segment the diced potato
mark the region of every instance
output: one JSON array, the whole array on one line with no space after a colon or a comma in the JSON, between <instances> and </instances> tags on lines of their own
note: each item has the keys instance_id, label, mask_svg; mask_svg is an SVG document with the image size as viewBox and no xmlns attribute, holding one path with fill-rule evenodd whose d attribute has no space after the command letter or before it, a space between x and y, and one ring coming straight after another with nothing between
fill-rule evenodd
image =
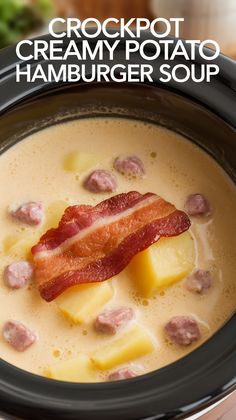
<instances>
[{"instance_id":1,"label":"diced potato","mask_svg":"<svg viewBox=\"0 0 236 420\"><path fill-rule=\"evenodd\" d=\"M83 284L76 286L71 287L57 298L56 302L61 311L69 318L72 322L81 324L83 323L87 323L93 318L94 318L104 305L112 298L113 294L113 289L110 280L99 283Z\"/></svg>"},{"instance_id":2,"label":"diced potato","mask_svg":"<svg viewBox=\"0 0 236 420\"><path fill-rule=\"evenodd\" d=\"M54 379L59 380L74 382L97 382L97 374L94 365L91 360L87 355L81 353L75 358L64 361L59 362L49 367L47 373L47 377Z\"/></svg>"},{"instance_id":3,"label":"diced potato","mask_svg":"<svg viewBox=\"0 0 236 420\"><path fill-rule=\"evenodd\" d=\"M3 242L3 249L5 254L11 256L15 258L18 258L27 259L31 257L31 250L32 246L36 244L38 241L39 237L37 235L17 234L13 235L8 235Z\"/></svg>"},{"instance_id":4,"label":"diced potato","mask_svg":"<svg viewBox=\"0 0 236 420\"><path fill-rule=\"evenodd\" d=\"M104 346L92 354L91 358L96 366L98 368L102 370L110 369L118 365L123 364L138 358L154 350L154 345L148 333L142 327L137 325L122 336L116 340L113 341L109 344Z\"/></svg>"},{"instance_id":5,"label":"diced potato","mask_svg":"<svg viewBox=\"0 0 236 420\"><path fill-rule=\"evenodd\" d=\"M145 297L150 297L159 289L170 285L184 278L193 269L195 261L195 249L193 239L189 232L186 232L178 236L169 238L162 238L156 243L134 257L130 265L130 269L131 275L140 293Z\"/></svg>"},{"instance_id":6,"label":"diced potato","mask_svg":"<svg viewBox=\"0 0 236 420\"><path fill-rule=\"evenodd\" d=\"M69 205L66 201L60 200L62 201L56 201L49 205L46 212L46 221L44 225L44 229L45 231L52 228L56 228L58 225L65 210Z\"/></svg>"},{"instance_id":7,"label":"diced potato","mask_svg":"<svg viewBox=\"0 0 236 420\"><path fill-rule=\"evenodd\" d=\"M76 172L80 172L84 171L88 169L96 164L96 158L93 154L82 152L78 152L76 151L71 153L66 156L65 157L63 166L66 171Z\"/></svg>"},{"instance_id":8,"label":"diced potato","mask_svg":"<svg viewBox=\"0 0 236 420\"><path fill-rule=\"evenodd\" d=\"M20 237L20 235L14 234L10 235L8 235L3 241L3 250L5 254L9 254L9 252L12 246L13 246L19 241Z\"/></svg>"}]
</instances>

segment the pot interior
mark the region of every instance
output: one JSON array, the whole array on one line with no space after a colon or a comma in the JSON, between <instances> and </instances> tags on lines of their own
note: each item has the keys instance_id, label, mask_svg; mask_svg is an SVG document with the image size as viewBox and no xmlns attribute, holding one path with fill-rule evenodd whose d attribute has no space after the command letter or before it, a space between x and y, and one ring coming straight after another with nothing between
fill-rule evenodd
<instances>
[{"instance_id":1,"label":"pot interior","mask_svg":"<svg viewBox=\"0 0 236 420\"><path fill-rule=\"evenodd\" d=\"M196 102L167 89L136 85L101 85L92 84L88 86L68 86L44 93L17 104L2 115L0 121L0 130L1 134L0 145L0 154L28 135L49 126L73 119L104 116L111 117L120 117L136 119L162 125L183 135L201 147L221 165L235 183L236 179L236 137L235 130L211 111ZM44 379L35 377L34 381L38 381L37 386L42 386ZM59 384L58 389L62 396L64 392L62 388L63 384ZM176 364L183 369L187 371L181 361ZM107 419L113 410L105 414ZM150 375L153 382L155 372ZM12 372L12 378L18 372ZM75 418L71 415L67 414L68 418ZM52 389L53 396L57 389ZM135 395L135 386L132 391ZM204 359L203 352L200 357ZM219 388L219 393L224 391ZM199 392L197 386L195 392ZM195 407L189 407L192 411ZM231 372L227 371L228 377ZM227 333L229 337L229 327ZM94 419L99 418L94 415ZM167 402L163 400L163 404Z\"/></svg>"}]
</instances>

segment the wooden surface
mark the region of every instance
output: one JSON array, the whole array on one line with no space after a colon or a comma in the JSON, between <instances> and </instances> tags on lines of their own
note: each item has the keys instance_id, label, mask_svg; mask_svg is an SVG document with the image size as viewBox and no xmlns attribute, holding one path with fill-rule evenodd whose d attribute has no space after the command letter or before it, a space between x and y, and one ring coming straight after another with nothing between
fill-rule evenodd
<instances>
[{"instance_id":1,"label":"wooden surface","mask_svg":"<svg viewBox=\"0 0 236 420\"><path fill-rule=\"evenodd\" d=\"M132 17L144 17L152 19L149 6L149 0L65 0L54 0L57 10L57 14L59 15L71 17L77 17L81 19L85 19L89 17L94 17L102 21L110 17L114 17L118 19L122 17L127 21ZM236 60L236 44L235 46L235 52L232 56L232 50L227 54L227 51L223 51L225 54Z\"/></svg>"},{"instance_id":2,"label":"wooden surface","mask_svg":"<svg viewBox=\"0 0 236 420\"><path fill-rule=\"evenodd\" d=\"M224 402L219 405L213 410L207 414L201 417L200 416L200 420L236 420L236 390L231 396L227 398Z\"/></svg>"},{"instance_id":3,"label":"wooden surface","mask_svg":"<svg viewBox=\"0 0 236 420\"><path fill-rule=\"evenodd\" d=\"M104 20L110 17L120 18L122 17L128 20L132 17L149 17L149 5L147 0L66 0L68 1L60 0L54 0L57 6L60 13L78 17L81 19L84 19L88 17L92 17L96 18L100 20Z\"/></svg>"}]
</instances>

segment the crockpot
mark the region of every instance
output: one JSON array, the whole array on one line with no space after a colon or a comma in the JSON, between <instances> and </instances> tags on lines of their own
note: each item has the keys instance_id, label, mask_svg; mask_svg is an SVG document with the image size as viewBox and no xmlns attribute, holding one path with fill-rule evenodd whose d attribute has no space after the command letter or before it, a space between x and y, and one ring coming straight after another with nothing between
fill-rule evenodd
<instances>
[{"instance_id":1,"label":"crockpot","mask_svg":"<svg viewBox=\"0 0 236 420\"><path fill-rule=\"evenodd\" d=\"M182 134L210 154L224 169L235 183L236 179L236 64L228 58L221 56L214 61L220 68L220 73L210 82L194 83L190 80L184 83L177 83L173 81L163 84L158 81L158 67L163 61L163 50L154 69L154 82L149 84L103 83L46 83L39 81L32 83L15 83L15 66L19 61L16 56L14 46L0 52L1 74L0 93L0 152L4 153L7 149L27 135L50 125L76 118L107 116L139 119L162 125ZM159 370L128 380L109 383L86 384L62 382L44 378L19 369L2 360L0 362L0 412L26 419L71 419L102 420L175 419L186 418L218 401L236 389L236 315L232 314L231 318L206 342L187 356ZM124 61L124 40L121 39L113 65ZM202 62L197 50L195 65L199 69ZM180 57L169 65L184 63ZM133 62L140 63L140 57L133 55ZM150 38L147 32L140 40ZM69 39L64 39L64 48L68 43ZM91 63L87 62L88 73ZM41 60L43 67L48 64ZM104 62L110 64L105 56ZM76 39L79 47L81 41ZM61 63L54 62L55 67ZM37 64L31 61L32 67ZM91 43L97 42L94 38Z\"/></svg>"}]
</instances>

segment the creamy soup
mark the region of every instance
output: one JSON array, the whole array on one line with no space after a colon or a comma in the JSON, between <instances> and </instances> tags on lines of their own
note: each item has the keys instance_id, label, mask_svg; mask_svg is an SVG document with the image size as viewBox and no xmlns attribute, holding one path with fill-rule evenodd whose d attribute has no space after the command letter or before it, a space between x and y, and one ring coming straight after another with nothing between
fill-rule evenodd
<instances>
[{"instance_id":1,"label":"creamy soup","mask_svg":"<svg viewBox=\"0 0 236 420\"><path fill-rule=\"evenodd\" d=\"M24 351L17 351L3 335L0 341L0 354L2 359L24 370L42 375L80 381L107 380L111 372L128 367L140 375L160 368L186 355L204 342L228 320L235 310L236 292L235 274L236 268L236 238L233 234L236 230L236 199L235 186L216 162L200 149L179 135L161 127L133 120L106 118L94 118L73 121L48 128L30 136L11 148L0 157L0 172L1 176L0 191L0 242L1 298L0 313L1 327L9 320L19 321L32 330L36 337L35 342ZM135 278L135 270L125 269L107 281L112 288L112 292L103 303L95 306L87 321L75 322L60 309L60 297L47 303L40 295L34 280L17 290L5 283L5 267L17 260L32 260L29 250L38 241L40 236L59 218L67 206L78 204L94 205L114 195L136 190L142 194L151 192L174 204L177 209L184 210L187 197L191 194L202 193L210 205L210 213L191 217L190 234L194 241L194 266L184 275L156 289L150 296L141 293ZM145 354L136 354L127 361L109 364L104 368L94 365L94 379L77 378L50 374L50 368L68 360L75 360L80 354L93 358L94 352L121 339L128 340L129 330L139 328L146 333L152 344ZM175 316L190 317L196 321L201 333L197 340L187 345L169 339L165 326ZM95 318L104 311L120 307L130 308L133 313L132 319L112 334L97 331L94 326ZM44 210L43 222L35 226L30 226L9 213L9 208L31 201L41 202ZM108 170L115 178L117 185L115 192L93 192L85 188L84 180L96 169ZM135 156L142 161L145 172L141 177L128 177L115 169L113 163L118 156ZM207 271L212 280L204 290L191 290L186 280L197 270ZM78 153L82 153L82 163L78 162ZM75 151L77 160L71 163Z\"/></svg>"}]
</instances>

